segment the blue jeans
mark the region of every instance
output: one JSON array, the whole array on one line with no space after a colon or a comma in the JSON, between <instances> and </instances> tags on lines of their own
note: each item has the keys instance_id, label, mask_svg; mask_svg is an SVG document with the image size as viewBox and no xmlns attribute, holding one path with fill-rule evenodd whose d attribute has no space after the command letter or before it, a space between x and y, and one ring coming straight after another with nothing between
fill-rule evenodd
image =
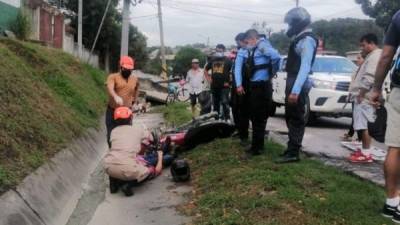
<instances>
[{"instance_id":1,"label":"blue jeans","mask_svg":"<svg viewBox=\"0 0 400 225\"><path fill-rule=\"evenodd\" d=\"M151 166L156 166L158 162L158 156L157 152L152 152L147 154L146 154L144 158L149 164ZM172 163L173 159L173 156L169 154L165 154L164 156L163 154L163 166L168 166Z\"/></svg>"}]
</instances>

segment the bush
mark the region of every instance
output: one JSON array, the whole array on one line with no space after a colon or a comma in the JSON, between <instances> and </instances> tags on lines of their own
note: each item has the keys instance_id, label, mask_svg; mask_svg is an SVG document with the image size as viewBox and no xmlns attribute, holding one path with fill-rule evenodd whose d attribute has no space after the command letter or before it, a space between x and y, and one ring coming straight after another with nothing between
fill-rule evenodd
<instances>
[{"instance_id":1,"label":"bush","mask_svg":"<svg viewBox=\"0 0 400 225\"><path fill-rule=\"evenodd\" d=\"M29 38L31 31L31 23L29 18L26 14L23 9L20 9L15 20L11 22L10 28L13 33L14 31L14 33L18 39L22 40L26 40Z\"/></svg>"}]
</instances>

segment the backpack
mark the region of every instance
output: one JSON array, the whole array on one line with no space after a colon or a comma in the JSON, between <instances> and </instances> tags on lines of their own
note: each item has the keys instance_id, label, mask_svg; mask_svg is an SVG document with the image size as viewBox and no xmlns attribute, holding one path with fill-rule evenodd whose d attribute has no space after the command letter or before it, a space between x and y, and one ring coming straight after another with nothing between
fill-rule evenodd
<instances>
[{"instance_id":1,"label":"backpack","mask_svg":"<svg viewBox=\"0 0 400 225\"><path fill-rule=\"evenodd\" d=\"M391 75L391 80L392 86L396 87L400 87L400 54L399 54L396 59L394 63L393 70L393 71Z\"/></svg>"}]
</instances>

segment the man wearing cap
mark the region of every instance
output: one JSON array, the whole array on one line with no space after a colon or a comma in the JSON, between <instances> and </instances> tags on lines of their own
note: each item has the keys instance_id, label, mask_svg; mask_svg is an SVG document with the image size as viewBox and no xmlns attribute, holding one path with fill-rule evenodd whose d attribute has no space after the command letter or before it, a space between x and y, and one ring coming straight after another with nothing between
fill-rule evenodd
<instances>
[{"instance_id":1,"label":"man wearing cap","mask_svg":"<svg viewBox=\"0 0 400 225\"><path fill-rule=\"evenodd\" d=\"M120 60L120 72L118 73L110 74L107 79L107 89L109 97L108 105L106 113L107 140L110 147L110 134L112 130L116 125L113 119L114 110L118 107L123 106L131 108L133 104L137 99L139 94L139 88L138 77L131 75L134 68L134 61L131 57L127 56L122 56Z\"/></svg>"},{"instance_id":2,"label":"man wearing cap","mask_svg":"<svg viewBox=\"0 0 400 225\"><path fill-rule=\"evenodd\" d=\"M204 71L199 67L200 61L197 59L193 59L192 62L191 69L187 72L186 81L189 85L190 97L193 119L195 116L196 106L199 95L202 91L202 88L204 80Z\"/></svg>"},{"instance_id":3,"label":"man wearing cap","mask_svg":"<svg viewBox=\"0 0 400 225\"><path fill-rule=\"evenodd\" d=\"M206 78L210 81L211 85L211 90L213 101L213 110L218 113L219 119L229 120L230 116L229 101L230 75L232 63L225 55L226 47L222 44L218 44L216 47L216 53L207 64L204 72ZM223 113L221 116L220 109L221 104L222 105ZM208 73L211 69L211 75Z\"/></svg>"}]
</instances>

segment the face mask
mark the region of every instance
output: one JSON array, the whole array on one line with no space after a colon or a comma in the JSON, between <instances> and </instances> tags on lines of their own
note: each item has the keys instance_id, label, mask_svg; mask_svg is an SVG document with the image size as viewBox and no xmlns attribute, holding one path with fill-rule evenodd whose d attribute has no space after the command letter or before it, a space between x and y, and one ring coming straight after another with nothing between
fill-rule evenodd
<instances>
[{"instance_id":1,"label":"face mask","mask_svg":"<svg viewBox=\"0 0 400 225\"><path fill-rule=\"evenodd\" d=\"M250 45L248 45L245 47L249 50L251 50L255 48L255 46L249 44Z\"/></svg>"},{"instance_id":2,"label":"face mask","mask_svg":"<svg viewBox=\"0 0 400 225\"><path fill-rule=\"evenodd\" d=\"M132 71L130 70L121 70L121 74L124 78L128 78L131 74Z\"/></svg>"},{"instance_id":3,"label":"face mask","mask_svg":"<svg viewBox=\"0 0 400 225\"><path fill-rule=\"evenodd\" d=\"M223 57L224 55L224 53L222 52L216 52L215 55L217 57Z\"/></svg>"}]
</instances>

